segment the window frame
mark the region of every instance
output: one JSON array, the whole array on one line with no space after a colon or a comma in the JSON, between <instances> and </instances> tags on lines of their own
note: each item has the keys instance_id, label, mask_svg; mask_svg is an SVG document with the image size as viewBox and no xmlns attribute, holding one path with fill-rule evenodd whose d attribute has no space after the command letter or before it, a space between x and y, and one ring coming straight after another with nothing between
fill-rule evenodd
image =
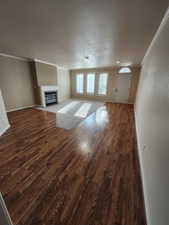
<instances>
[{"instance_id":1,"label":"window frame","mask_svg":"<svg viewBox=\"0 0 169 225\"><path fill-rule=\"evenodd\" d=\"M85 82L85 77L83 72L78 72L80 73L76 73L75 76L75 90L76 94L80 95L84 95L85 94L85 90L84 86ZM83 88L83 91L82 92L78 92L77 89L77 79L78 75L83 75L83 86L82 84Z\"/></svg>"},{"instance_id":2,"label":"window frame","mask_svg":"<svg viewBox=\"0 0 169 225\"><path fill-rule=\"evenodd\" d=\"M90 96L94 96L95 95L96 87L96 73L94 72L87 72L86 77L86 82L85 87L86 85L86 95ZM92 92L88 92L87 88L88 90L88 75L90 74L94 74L94 91Z\"/></svg>"},{"instance_id":3,"label":"window frame","mask_svg":"<svg viewBox=\"0 0 169 225\"><path fill-rule=\"evenodd\" d=\"M100 96L107 96L108 94L108 85L109 73L107 72L99 72L98 76L99 74L98 79L98 86L97 95ZM107 74L106 87L106 93L104 94L99 93L100 77L101 74Z\"/></svg>"}]
</instances>

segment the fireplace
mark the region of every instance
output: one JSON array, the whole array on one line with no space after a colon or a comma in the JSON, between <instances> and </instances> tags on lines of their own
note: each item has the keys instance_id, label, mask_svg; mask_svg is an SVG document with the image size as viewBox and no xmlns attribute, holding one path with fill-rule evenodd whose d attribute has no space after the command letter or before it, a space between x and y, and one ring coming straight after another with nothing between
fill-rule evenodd
<instances>
[{"instance_id":1,"label":"fireplace","mask_svg":"<svg viewBox=\"0 0 169 225\"><path fill-rule=\"evenodd\" d=\"M58 102L58 88L57 86L49 85L42 85L44 86L40 86L41 100L41 104L44 108L45 107L52 104L57 104Z\"/></svg>"},{"instance_id":2,"label":"fireplace","mask_svg":"<svg viewBox=\"0 0 169 225\"><path fill-rule=\"evenodd\" d=\"M46 91L45 94L45 100L46 106L53 104L57 104L58 103L57 100L57 91Z\"/></svg>"}]
</instances>

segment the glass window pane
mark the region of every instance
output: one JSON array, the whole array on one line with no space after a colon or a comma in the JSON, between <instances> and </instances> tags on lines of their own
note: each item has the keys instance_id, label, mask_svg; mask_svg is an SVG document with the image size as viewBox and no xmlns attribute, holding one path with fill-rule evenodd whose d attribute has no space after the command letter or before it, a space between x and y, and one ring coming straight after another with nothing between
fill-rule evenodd
<instances>
[{"instance_id":1,"label":"glass window pane","mask_svg":"<svg viewBox=\"0 0 169 225\"><path fill-rule=\"evenodd\" d=\"M84 83L84 78L83 74L77 74L76 77L76 92L82 94L83 94L83 93L84 87L83 89L84 86L83 81Z\"/></svg>"},{"instance_id":2,"label":"glass window pane","mask_svg":"<svg viewBox=\"0 0 169 225\"><path fill-rule=\"evenodd\" d=\"M119 73L131 73L131 69L128 67L122 67L119 71Z\"/></svg>"},{"instance_id":3,"label":"glass window pane","mask_svg":"<svg viewBox=\"0 0 169 225\"><path fill-rule=\"evenodd\" d=\"M95 88L95 74L93 73L91 73L87 75L87 93L90 94L94 94Z\"/></svg>"},{"instance_id":4,"label":"glass window pane","mask_svg":"<svg viewBox=\"0 0 169 225\"><path fill-rule=\"evenodd\" d=\"M106 95L107 93L107 86L108 74L106 73L101 73L99 77L99 85L98 94L101 95Z\"/></svg>"}]
</instances>

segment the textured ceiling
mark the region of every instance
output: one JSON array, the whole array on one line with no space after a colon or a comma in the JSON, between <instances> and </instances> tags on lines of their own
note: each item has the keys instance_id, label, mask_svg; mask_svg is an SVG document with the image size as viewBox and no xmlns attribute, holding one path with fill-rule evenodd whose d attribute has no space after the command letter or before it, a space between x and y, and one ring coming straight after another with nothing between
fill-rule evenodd
<instances>
[{"instance_id":1,"label":"textured ceiling","mask_svg":"<svg viewBox=\"0 0 169 225\"><path fill-rule=\"evenodd\" d=\"M75 68L100 67L107 66L112 66L118 59L123 63L140 64L149 45L160 23L169 4L169 0L77 0L15 0L13 1L9 0L1 1L0 4L0 52L13 55L44 60L70 69ZM89 60L84 59L85 55L89 56Z\"/></svg>"}]
</instances>

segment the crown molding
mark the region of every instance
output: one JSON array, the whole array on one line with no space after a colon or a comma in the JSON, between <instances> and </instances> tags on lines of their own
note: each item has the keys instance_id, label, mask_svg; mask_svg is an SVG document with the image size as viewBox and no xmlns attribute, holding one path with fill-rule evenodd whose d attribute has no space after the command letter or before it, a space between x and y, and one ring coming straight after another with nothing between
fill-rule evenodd
<instances>
[{"instance_id":1,"label":"crown molding","mask_svg":"<svg viewBox=\"0 0 169 225\"><path fill-rule=\"evenodd\" d=\"M70 70L68 68L60 66L57 65L57 69L66 70Z\"/></svg>"},{"instance_id":2,"label":"crown molding","mask_svg":"<svg viewBox=\"0 0 169 225\"><path fill-rule=\"evenodd\" d=\"M4 57L11 58L23 61L30 61L28 58L20 57L8 54L2 53L0 53L0 56Z\"/></svg>"},{"instance_id":3,"label":"crown molding","mask_svg":"<svg viewBox=\"0 0 169 225\"><path fill-rule=\"evenodd\" d=\"M68 70L68 69L62 66L56 65L58 64L50 63L50 62L38 59L35 58L34 61L37 62L49 65L56 67L57 69Z\"/></svg>"},{"instance_id":4,"label":"crown molding","mask_svg":"<svg viewBox=\"0 0 169 225\"><path fill-rule=\"evenodd\" d=\"M67 68L63 67L53 63L50 63L50 62L38 59L37 58L33 59L22 57L12 55L3 53L0 53L0 56L10 58L19 60L24 61L30 62L32 61L42 63L44 64L53 66L57 68L57 69L68 70Z\"/></svg>"},{"instance_id":5,"label":"crown molding","mask_svg":"<svg viewBox=\"0 0 169 225\"><path fill-rule=\"evenodd\" d=\"M57 65L53 63L48 62L43 60L37 59L35 57L34 61L37 62L49 65L53 66L57 68Z\"/></svg>"}]
</instances>

